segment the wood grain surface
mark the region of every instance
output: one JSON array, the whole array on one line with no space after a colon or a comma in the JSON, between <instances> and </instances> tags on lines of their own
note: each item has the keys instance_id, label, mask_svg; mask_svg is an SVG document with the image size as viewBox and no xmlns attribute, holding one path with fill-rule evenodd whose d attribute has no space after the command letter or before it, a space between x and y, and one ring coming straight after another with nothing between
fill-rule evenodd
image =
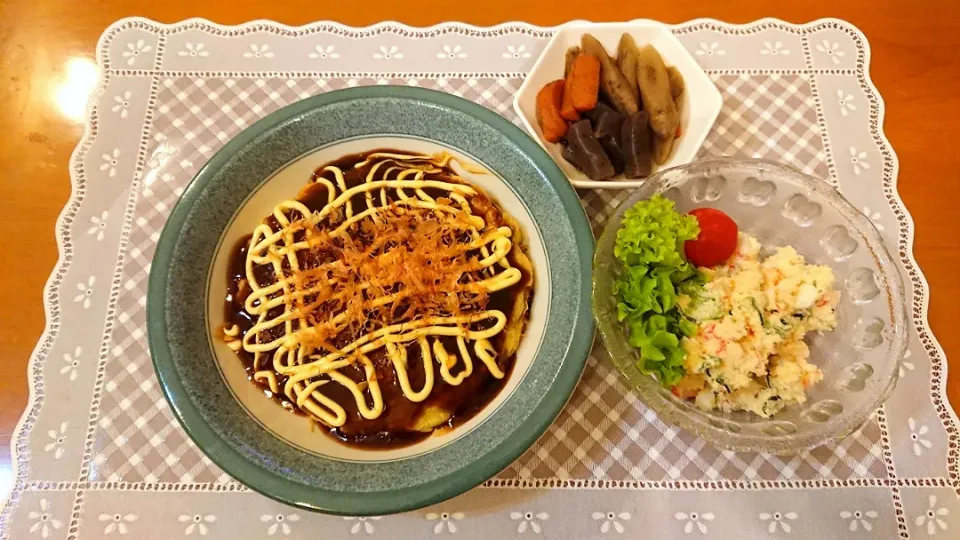
<instances>
[{"instance_id":1,"label":"wood grain surface","mask_svg":"<svg viewBox=\"0 0 960 540\"><path fill-rule=\"evenodd\" d=\"M450 2L446 0L405 0L346 2L231 0L168 0L164 2L139 2L128 0L1 0L0 5L0 221L0 361L0 500L10 484L9 439L27 401L26 363L45 325L42 297L44 285L58 256L53 226L71 191L67 162L82 132L82 126L62 115L52 100L53 87L62 80L68 59L78 56L92 58L97 38L109 24L123 17L137 15L168 23L199 16L226 25L257 19L273 19L293 26L319 20L334 20L356 26L394 19L417 27L455 19L482 26L520 19L538 25L555 25L575 18L612 22L646 17L672 24L704 16L739 23L771 16L799 24L827 16L849 20L865 33L872 47L871 75L886 103L885 131L900 159L899 191L916 224L915 255L930 284L929 321L953 365L948 387L950 401L960 404L960 332L950 326L960 318L960 216L960 176L956 143L960 125L960 1L903 2L899 0L808 0L801 2L770 2L758 0L639 2L486 0L482 2Z\"/></svg>"}]
</instances>

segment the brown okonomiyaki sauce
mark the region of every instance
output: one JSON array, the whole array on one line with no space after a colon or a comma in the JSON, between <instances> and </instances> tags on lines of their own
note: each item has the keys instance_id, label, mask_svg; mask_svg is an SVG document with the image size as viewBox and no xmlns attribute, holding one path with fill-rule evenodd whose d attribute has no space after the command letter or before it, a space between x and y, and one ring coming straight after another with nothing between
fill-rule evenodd
<instances>
[{"instance_id":1,"label":"brown okonomiyaki sauce","mask_svg":"<svg viewBox=\"0 0 960 540\"><path fill-rule=\"evenodd\" d=\"M437 406L451 412L450 418L433 429L440 431L456 428L475 416L497 396L511 376L515 362L515 354L505 358L501 355L505 332L501 332L490 340L498 353L496 362L505 377L498 379L490 374L485 364L476 358L473 363L473 372L458 385L451 385L436 373L433 388L428 397L419 403L409 401L402 391L393 364L382 347L367 354L374 366L384 405L383 413L378 418L368 419L361 416L356 402L348 389L338 384L329 384L324 387L326 395L347 411L347 421L341 427L331 428L317 422L318 428L347 445L370 449L386 449L403 447L425 439L433 433L412 430L412 424L426 407ZM241 339L254 324L257 318L245 310L244 303L251 290L246 283L245 260L252 235L246 235L234 245L228 262L227 293L225 300L225 326L237 325ZM327 187L314 181L328 164L338 167L343 171L347 188L363 183L372 165L353 168L374 153L410 153L391 149L382 149L364 153L349 155L319 167L296 199L312 211L321 210L328 200ZM521 280L509 287L489 294L485 309L510 313L518 296L532 279L525 267L516 264L516 246L507 256L507 260L523 274ZM282 392L287 378L275 372L280 391L276 393L254 379L253 355L241 348L237 353L245 368L249 380L286 410L296 414L306 414ZM415 341L406 345L409 383L412 388L423 388L425 376L420 348ZM470 198L471 210L489 223L504 224L501 210L482 193ZM255 266L255 273L259 283L269 283L276 279L271 267ZM338 370L357 383L364 379L363 369L355 364ZM444 171L426 177L453 183L461 182ZM439 338L448 351L458 351L456 337ZM332 344L341 348L352 341L355 335L337 336ZM365 204L363 193L351 198L355 208ZM424 188L428 195L439 198L445 194L431 188ZM454 376L463 369L463 362L459 362L451 372ZM276 220L271 216L264 221L276 230ZM532 301L533 289L528 289L527 306ZM308 266L328 261L301 261ZM363 241L360 235L350 235L355 240ZM271 353L265 362L273 362ZM279 332L272 339L283 334L281 327ZM324 255L311 253L320 259Z\"/></svg>"}]
</instances>

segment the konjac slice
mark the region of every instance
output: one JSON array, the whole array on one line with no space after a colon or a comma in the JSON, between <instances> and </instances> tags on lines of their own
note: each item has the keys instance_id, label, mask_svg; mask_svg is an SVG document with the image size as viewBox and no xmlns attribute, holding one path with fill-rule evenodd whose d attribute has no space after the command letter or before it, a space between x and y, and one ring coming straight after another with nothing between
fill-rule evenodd
<instances>
[{"instance_id":1,"label":"konjac slice","mask_svg":"<svg viewBox=\"0 0 960 540\"><path fill-rule=\"evenodd\" d=\"M624 170L624 161L619 141L620 137L615 138L611 135L606 135L608 136L598 137L597 139L610 161L614 169L614 174L621 174Z\"/></svg>"},{"instance_id":2,"label":"konjac slice","mask_svg":"<svg viewBox=\"0 0 960 540\"><path fill-rule=\"evenodd\" d=\"M589 120L583 119L573 124L568 131L567 140L570 150L575 159L574 163L590 178L594 180L602 180L610 178L616 174L612 163L600 143L594 135Z\"/></svg>"},{"instance_id":3,"label":"konjac slice","mask_svg":"<svg viewBox=\"0 0 960 540\"><path fill-rule=\"evenodd\" d=\"M622 127L626 119L625 116L611 109L601 112L597 120L593 124L594 134L600 143L613 165L616 175L624 171L624 159L621 148L622 146Z\"/></svg>"},{"instance_id":4,"label":"konjac slice","mask_svg":"<svg viewBox=\"0 0 960 540\"><path fill-rule=\"evenodd\" d=\"M611 109L608 109L601 112L593 124L594 135L599 138L606 136L613 136L619 142L621 135L621 129L626 117L618 112Z\"/></svg>"},{"instance_id":5,"label":"konjac slice","mask_svg":"<svg viewBox=\"0 0 960 540\"><path fill-rule=\"evenodd\" d=\"M603 101L599 101L593 109L584 112L583 116L590 120L594 130L596 130L600 117L606 112L617 112L609 105Z\"/></svg>"},{"instance_id":6,"label":"konjac slice","mask_svg":"<svg viewBox=\"0 0 960 540\"><path fill-rule=\"evenodd\" d=\"M623 172L623 163L620 154L619 148L615 148L615 153L611 153L611 149L609 145L608 139L598 139L609 159L614 169L614 175L619 174ZM586 167L580 164L578 160L578 156L574 154L569 145L563 145L561 153L564 160L573 165L582 172Z\"/></svg>"},{"instance_id":7,"label":"konjac slice","mask_svg":"<svg viewBox=\"0 0 960 540\"><path fill-rule=\"evenodd\" d=\"M648 123L648 115L644 110L629 116L622 124L622 134L621 151L624 162L624 176L628 178L639 178L649 176L652 170L651 139Z\"/></svg>"}]
</instances>

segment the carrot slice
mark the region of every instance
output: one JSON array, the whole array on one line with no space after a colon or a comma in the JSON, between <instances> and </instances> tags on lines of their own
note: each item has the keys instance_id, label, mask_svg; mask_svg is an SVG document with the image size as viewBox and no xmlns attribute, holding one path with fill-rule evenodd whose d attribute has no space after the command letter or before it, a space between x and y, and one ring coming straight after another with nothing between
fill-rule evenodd
<instances>
[{"instance_id":1,"label":"carrot slice","mask_svg":"<svg viewBox=\"0 0 960 540\"><path fill-rule=\"evenodd\" d=\"M572 92L573 72L571 71L567 76L565 80L563 97L560 110L560 115L566 120L574 122L580 119L580 114L574 106L572 99Z\"/></svg>"},{"instance_id":2,"label":"carrot slice","mask_svg":"<svg viewBox=\"0 0 960 540\"><path fill-rule=\"evenodd\" d=\"M536 99L536 112L537 120L544 137L548 142L555 143L560 141L566 134L568 125L560 113L563 98L564 80L559 79L544 86L538 93Z\"/></svg>"},{"instance_id":3,"label":"carrot slice","mask_svg":"<svg viewBox=\"0 0 960 540\"><path fill-rule=\"evenodd\" d=\"M576 111L585 111L592 110L597 104L600 82L600 76L601 62L594 56L583 52L575 59L571 68L570 77L571 83L569 87L570 98Z\"/></svg>"}]
</instances>

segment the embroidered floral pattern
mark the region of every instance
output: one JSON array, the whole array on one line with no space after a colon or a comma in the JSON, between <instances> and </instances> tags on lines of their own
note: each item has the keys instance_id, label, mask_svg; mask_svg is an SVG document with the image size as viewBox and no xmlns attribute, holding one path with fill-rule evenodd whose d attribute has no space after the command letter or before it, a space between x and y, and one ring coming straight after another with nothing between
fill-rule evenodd
<instances>
[{"instance_id":1,"label":"embroidered floral pattern","mask_svg":"<svg viewBox=\"0 0 960 540\"><path fill-rule=\"evenodd\" d=\"M841 115L845 117L848 116L851 111L857 110L854 102L854 95L845 93L843 90L838 90L837 93L839 107Z\"/></svg>"},{"instance_id":2,"label":"embroidered floral pattern","mask_svg":"<svg viewBox=\"0 0 960 540\"><path fill-rule=\"evenodd\" d=\"M792 532L792 525L787 521L793 521L798 519L798 514L794 512L785 512L787 513L777 512L771 513L763 512L758 516L761 521L769 521L767 528L769 533L773 534L779 529L788 534Z\"/></svg>"},{"instance_id":3,"label":"embroidered floral pattern","mask_svg":"<svg viewBox=\"0 0 960 540\"><path fill-rule=\"evenodd\" d=\"M379 516L372 517L345 517L342 519L349 521L356 521L350 528L350 533L355 535L363 532L366 534L373 534L376 530L373 522L383 519Z\"/></svg>"},{"instance_id":4,"label":"embroidered floral pattern","mask_svg":"<svg viewBox=\"0 0 960 540\"><path fill-rule=\"evenodd\" d=\"M834 64L839 65L841 61L840 58L844 57L844 53L840 48L840 44L836 42L831 43L827 40L823 40L821 43L816 45L816 50L828 56Z\"/></svg>"},{"instance_id":5,"label":"embroidered floral pattern","mask_svg":"<svg viewBox=\"0 0 960 540\"><path fill-rule=\"evenodd\" d=\"M379 52L374 54L374 58L377 59L389 60L394 59L402 59L403 55L396 46L379 46Z\"/></svg>"},{"instance_id":6,"label":"embroidered floral pattern","mask_svg":"<svg viewBox=\"0 0 960 540\"><path fill-rule=\"evenodd\" d=\"M98 518L100 522L105 522L104 534L108 535L116 532L122 535L126 534L129 530L129 524L137 520L137 516L133 514L109 514L101 513Z\"/></svg>"},{"instance_id":7,"label":"embroidered floral pattern","mask_svg":"<svg viewBox=\"0 0 960 540\"><path fill-rule=\"evenodd\" d=\"M529 58L533 55L527 51L525 45L521 45L517 46L510 45L506 47L506 52L502 53L502 57L508 59L524 59Z\"/></svg>"},{"instance_id":8,"label":"embroidered floral pattern","mask_svg":"<svg viewBox=\"0 0 960 540\"><path fill-rule=\"evenodd\" d=\"M129 91L124 91L122 95L113 96L114 104L111 108L111 111L118 113L121 118L124 119L128 116L128 109L130 105L130 100L133 94Z\"/></svg>"},{"instance_id":9,"label":"embroidered floral pattern","mask_svg":"<svg viewBox=\"0 0 960 540\"><path fill-rule=\"evenodd\" d=\"M548 512L539 512L535 513L529 511L525 512L511 512L510 516L511 520L518 521L517 533L521 534L525 533L529 529L535 534L539 535L542 531L541 522L545 521L550 518Z\"/></svg>"},{"instance_id":10,"label":"embroidered floral pattern","mask_svg":"<svg viewBox=\"0 0 960 540\"><path fill-rule=\"evenodd\" d=\"M184 530L184 534L188 536L194 534L196 531L201 537L209 533L210 525L216 521L216 516L212 514L203 515L197 514L195 515L179 515L178 520L181 523L186 523L188 524Z\"/></svg>"},{"instance_id":11,"label":"embroidered floral pattern","mask_svg":"<svg viewBox=\"0 0 960 540\"><path fill-rule=\"evenodd\" d=\"M437 57L441 59L462 59L467 57L467 54L463 52L460 45L445 45L442 47L442 51L437 53Z\"/></svg>"},{"instance_id":12,"label":"embroidered floral pattern","mask_svg":"<svg viewBox=\"0 0 960 540\"><path fill-rule=\"evenodd\" d=\"M873 510L863 511L857 510L851 511L845 510L840 512L840 517L845 520L850 520L848 527L849 531L855 532L860 528L868 532L873 530L872 520L878 518L878 513Z\"/></svg>"},{"instance_id":13,"label":"embroidered floral pattern","mask_svg":"<svg viewBox=\"0 0 960 540\"><path fill-rule=\"evenodd\" d=\"M29 530L30 533L39 533L42 538L48 538L51 532L62 528L63 522L53 517L50 505L46 499L40 499L39 505L40 511L30 511L27 517L34 521Z\"/></svg>"},{"instance_id":14,"label":"embroidered floral pattern","mask_svg":"<svg viewBox=\"0 0 960 540\"><path fill-rule=\"evenodd\" d=\"M109 215L105 209L98 218L98 216L93 216L90 218L91 226L87 231L87 235L94 235L98 242L99 241L103 240L107 222Z\"/></svg>"},{"instance_id":15,"label":"embroidered floral pattern","mask_svg":"<svg viewBox=\"0 0 960 540\"><path fill-rule=\"evenodd\" d=\"M856 175L860 175L863 170L867 170L871 167L866 160L867 156L866 152L858 151L854 146L849 147L850 160L853 170Z\"/></svg>"},{"instance_id":16,"label":"embroidered floral pattern","mask_svg":"<svg viewBox=\"0 0 960 540\"><path fill-rule=\"evenodd\" d=\"M676 520L684 522L683 530L685 534L690 534L696 529L701 535L707 535L708 528L705 522L714 521L715 515L711 512L700 513L694 512L687 513L683 512L677 512L674 516Z\"/></svg>"},{"instance_id":17,"label":"embroidered floral pattern","mask_svg":"<svg viewBox=\"0 0 960 540\"><path fill-rule=\"evenodd\" d=\"M784 48L783 49L783 45L779 40L774 42L764 42L764 48L760 52L761 55L768 55L772 56L783 55L789 55L790 51Z\"/></svg>"},{"instance_id":18,"label":"embroidered floral pattern","mask_svg":"<svg viewBox=\"0 0 960 540\"><path fill-rule=\"evenodd\" d=\"M299 521L301 517L297 514L291 514L287 515L281 514L272 515L268 514L263 514L260 519L262 523L269 523L267 530L267 535L272 536L280 533L283 535L289 535L292 529L289 523Z\"/></svg>"},{"instance_id":19,"label":"embroidered floral pattern","mask_svg":"<svg viewBox=\"0 0 960 540\"><path fill-rule=\"evenodd\" d=\"M314 52L309 52L308 57L312 59L337 59L341 56L336 52L334 46L330 45L325 46L321 45L316 45Z\"/></svg>"},{"instance_id":20,"label":"embroidered floral pattern","mask_svg":"<svg viewBox=\"0 0 960 540\"><path fill-rule=\"evenodd\" d=\"M715 56L722 56L726 54L725 50L719 48L719 44L715 42L709 43L700 42L698 48L695 52L696 55L701 56Z\"/></svg>"},{"instance_id":21,"label":"embroidered floral pattern","mask_svg":"<svg viewBox=\"0 0 960 540\"><path fill-rule=\"evenodd\" d=\"M270 49L269 45L263 44L261 45L251 44L249 48L250 50L243 53L244 58L274 58L274 53Z\"/></svg>"},{"instance_id":22,"label":"embroidered floral pattern","mask_svg":"<svg viewBox=\"0 0 960 540\"><path fill-rule=\"evenodd\" d=\"M120 149L116 148L109 152L101 155L102 162L99 168L100 171L106 171L109 177L113 178L116 174L116 170L120 153Z\"/></svg>"},{"instance_id":23,"label":"embroidered floral pattern","mask_svg":"<svg viewBox=\"0 0 960 540\"><path fill-rule=\"evenodd\" d=\"M862 210L863 214L868 218L879 231L883 231L884 227L881 221L882 217L880 213L875 211L871 211L870 208L865 206Z\"/></svg>"},{"instance_id":24,"label":"embroidered floral pattern","mask_svg":"<svg viewBox=\"0 0 960 540\"><path fill-rule=\"evenodd\" d=\"M922 528L930 536L948 529L947 523L943 518L949 515L949 509L942 506L938 506L938 498L934 495L929 495L928 500L928 508L925 513L915 517L914 521L917 526Z\"/></svg>"},{"instance_id":25,"label":"embroidered floral pattern","mask_svg":"<svg viewBox=\"0 0 960 540\"><path fill-rule=\"evenodd\" d=\"M179 51L178 55L182 57L208 57L210 53L205 47L204 43L195 43L186 42L183 50Z\"/></svg>"},{"instance_id":26,"label":"embroidered floral pattern","mask_svg":"<svg viewBox=\"0 0 960 540\"><path fill-rule=\"evenodd\" d=\"M91 275L87 280L86 283L82 282L77 283L76 287L78 294L74 296L74 302L82 305L83 309L88 309L91 304L94 285L96 281L96 277Z\"/></svg>"},{"instance_id":27,"label":"embroidered floral pattern","mask_svg":"<svg viewBox=\"0 0 960 540\"><path fill-rule=\"evenodd\" d=\"M127 59L126 63L130 66L134 65L140 56L152 50L150 45L145 44L144 40L140 39L135 42L127 43L125 50L121 53L123 57Z\"/></svg>"},{"instance_id":28,"label":"embroidered floral pattern","mask_svg":"<svg viewBox=\"0 0 960 540\"><path fill-rule=\"evenodd\" d=\"M625 531L625 527L621 522L630 520L632 516L629 512L615 512L610 511L606 512L593 512L591 518L596 521L600 521L600 533L606 534L612 531L621 534Z\"/></svg>"},{"instance_id":29,"label":"embroidered floral pattern","mask_svg":"<svg viewBox=\"0 0 960 540\"><path fill-rule=\"evenodd\" d=\"M82 353L82 347L77 346L72 353L64 353L62 358L63 358L64 365L60 368L59 373L62 375L66 375L71 382L76 380L78 374L79 358Z\"/></svg>"},{"instance_id":30,"label":"embroidered floral pattern","mask_svg":"<svg viewBox=\"0 0 960 540\"><path fill-rule=\"evenodd\" d=\"M60 423L59 430L49 430L47 434L51 441L44 446L44 450L47 452L53 452L54 458L58 460L63 456L64 452L63 446L66 439L66 432L68 425L67 420Z\"/></svg>"},{"instance_id":31,"label":"embroidered floral pattern","mask_svg":"<svg viewBox=\"0 0 960 540\"><path fill-rule=\"evenodd\" d=\"M932 442L927 438L930 429L925 425L918 425L914 418L910 417L908 420L908 426L910 430L910 438L913 444L912 445L914 455L920 457L924 448L929 450L932 446Z\"/></svg>"},{"instance_id":32,"label":"embroidered floral pattern","mask_svg":"<svg viewBox=\"0 0 960 540\"><path fill-rule=\"evenodd\" d=\"M912 357L912 350L908 349L905 353L899 369L899 378L904 378L908 371L913 371L915 368L915 364L908 360Z\"/></svg>"},{"instance_id":33,"label":"embroidered floral pattern","mask_svg":"<svg viewBox=\"0 0 960 540\"><path fill-rule=\"evenodd\" d=\"M454 534L458 532L458 528L455 522L464 519L465 515L463 512L459 512L447 513L449 512L435 513L432 512L425 515L427 521L437 521L433 528L433 534L440 534L445 531L449 533Z\"/></svg>"}]
</instances>

